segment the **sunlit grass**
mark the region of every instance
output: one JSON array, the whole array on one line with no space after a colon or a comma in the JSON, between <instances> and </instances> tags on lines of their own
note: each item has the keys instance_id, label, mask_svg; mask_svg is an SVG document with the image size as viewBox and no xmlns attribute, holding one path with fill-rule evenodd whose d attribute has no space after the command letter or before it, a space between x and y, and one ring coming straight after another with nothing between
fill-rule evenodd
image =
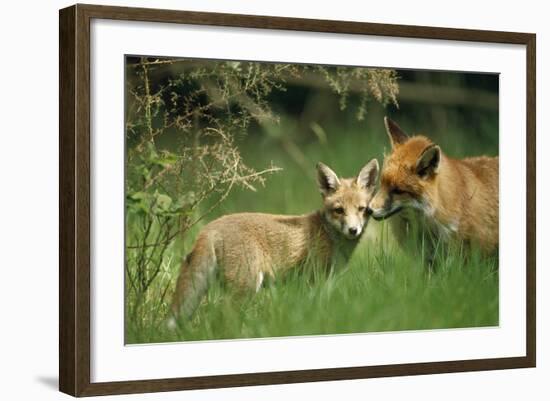
<instances>
[{"instance_id":1,"label":"sunlit grass","mask_svg":"<svg viewBox=\"0 0 550 401\"><path fill-rule=\"evenodd\" d=\"M446 262L431 274L422 261L413 259L400 250L386 251L381 244L365 241L351 261L349 267L332 275L308 274L295 270L283 279L275 281L256 294L236 294L225 288L222 283L214 285L190 322L183 322L176 331L165 330L163 323L164 313L159 313L148 324L138 327L129 322L126 341L130 343L288 336L454 328L498 326L498 271L495 260L472 256L465 259L457 254L446 255Z\"/></svg>"}]
</instances>

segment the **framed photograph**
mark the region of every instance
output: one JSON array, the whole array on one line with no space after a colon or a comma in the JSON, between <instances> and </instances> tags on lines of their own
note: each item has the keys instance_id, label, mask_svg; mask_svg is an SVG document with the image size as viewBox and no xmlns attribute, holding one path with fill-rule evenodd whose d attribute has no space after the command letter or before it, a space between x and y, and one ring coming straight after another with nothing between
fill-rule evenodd
<instances>
[{"instance_id":1,"label":"framed photograph","mask_svg":"<svg viewBox=\"0 0 550 401\"><path fill-rule=\"evenodd\" d=\"M60 10L60 391L76 396L84 396L534 367L536 359L535 276L535 34L85 5L77 5Z\"/></svg>"}]
</instances>

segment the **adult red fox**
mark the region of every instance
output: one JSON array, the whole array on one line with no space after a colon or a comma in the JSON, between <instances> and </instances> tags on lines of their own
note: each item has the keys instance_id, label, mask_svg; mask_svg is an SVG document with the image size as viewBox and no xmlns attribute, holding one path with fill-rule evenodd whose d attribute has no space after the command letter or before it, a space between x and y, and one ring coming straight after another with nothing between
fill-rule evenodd
<instances>
[{"instance_id":1,"label":"adult red fox","mask_svg":"<svg viewBox=\"0 0 550 401\"><path fill-rule=\"evenodd\" d=\"M447 240L454 239L470 244L476 243L483 251L492 252L499 247L499 157L474 157L462 159L454 159L443 153L440 147L424 136L407 136L393 120L385 117L385 124L392 148L391 153L385 157L380 177L380 189L369 204L369 211L375 219L380 220L398 214L392 221L394 230L398 236L407 234L408 215L401 210L413 211L424 225L439 239Z\"/></svg>"},{"instance_id":2,"label":"adult red fox","mask_svg":"<svg viewBox=\"0 0 550 401\"><path fill-rule=\"evenodd\" d=\"M347 262L365 230L368 220L367 207L374 193L379 169L377 160L373 159L361 169L356 178L341 179L328 167L320 162L317 166L318 184L324 204L321 209L310 214L298 216L276 215L257 213L243 213L227 215L208 224L202 229L191 252L184 260L176 286L172 304L172 315L168 326L174 326L180 317L187 319L193 314L215 276L222 276L226 283L238 289L258 291L266 278L272 278L293 268L300 268L306 261L328 269Z\"/></svg>"}]
</instances>

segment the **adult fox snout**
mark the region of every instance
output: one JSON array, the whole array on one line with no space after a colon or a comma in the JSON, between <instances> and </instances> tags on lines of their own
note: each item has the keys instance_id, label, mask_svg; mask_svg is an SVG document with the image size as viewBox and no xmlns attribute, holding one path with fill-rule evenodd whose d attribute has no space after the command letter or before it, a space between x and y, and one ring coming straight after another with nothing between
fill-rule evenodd
<instances>
[{"instance_id":1,"label":"adult fox snout","mask_svg":"<svg viewBox=\"0 0 550 401\"><path fill-rule=\"evenodd\" d=\"M378 192L371 201L368 208L368 212L374 219L378 221L383 220L401 211L402 207L393 203L390 197L381 192Z\"/></svg>"},{"instance_id":2,"label":"adult fox snout","mask_svg":"<svg viewBox=\"0 0 550 401\"><path fill-rule=\"evenodd\" d=\"M380 221L381 221L388 218L401 211L403 207L397 207L388 211L387 211L383 209L381 210L372 210L371 208L371 215L375 220Z\"/></svg>"}]
</instances>

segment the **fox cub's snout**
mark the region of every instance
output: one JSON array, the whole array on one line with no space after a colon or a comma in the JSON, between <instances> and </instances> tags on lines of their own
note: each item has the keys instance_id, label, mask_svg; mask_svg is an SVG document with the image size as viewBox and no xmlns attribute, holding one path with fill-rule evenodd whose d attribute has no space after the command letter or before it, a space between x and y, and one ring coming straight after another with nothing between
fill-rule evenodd
<instances>
[{"instance_id":1,"label":"fox cub's snout","mask_svg":"<svg viewBox=\"0 0 550 401\"><path fill-rule=\"evenodd\" d=\"M362 168L357 177L353 179L344 179L340 180L334 172L328 167L322 163L318 163L317 167L319 187L323 198L323 205L322 212L327 222L337 231L348 239L356 239L364 232L368 219L368 205L374 194L375 190L375 185L379 168L377 160L373 159L366 166Z\"/></svg>"}]
</instances>

